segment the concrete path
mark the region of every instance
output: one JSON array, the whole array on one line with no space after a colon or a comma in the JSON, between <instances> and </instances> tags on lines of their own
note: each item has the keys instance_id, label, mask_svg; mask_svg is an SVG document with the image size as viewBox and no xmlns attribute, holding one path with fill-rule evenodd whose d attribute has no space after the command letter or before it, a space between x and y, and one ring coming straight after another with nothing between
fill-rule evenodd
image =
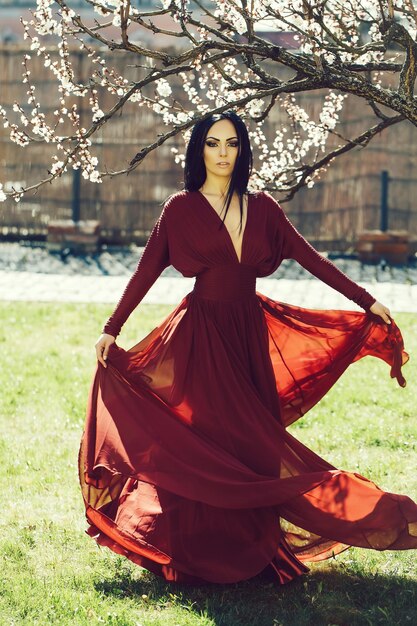
<instances>
[{"instance_id":1,"label":"concrete path","mask_svg":"<svg viewBox=\"0 0 417 626\"><path fill-rule=\"evenodd\" d=\"M0 270L0 300L7 301L78 302L116 303L129 279L129 276L75 275L50 274L26 271L10 271ZM257 290L275 300L309 308L326 309L348 309L361 310L357 305L313 276L309 279L301 278L294 279L282 278L257 278ZM417 284L405 284L393 282L357 282L364 287L376 298L388 307L391 312L417 312ZM161 275L142 301L152 303L177 304L185 294L192 290L194 279Z\"/></svg>"}]
</instances>

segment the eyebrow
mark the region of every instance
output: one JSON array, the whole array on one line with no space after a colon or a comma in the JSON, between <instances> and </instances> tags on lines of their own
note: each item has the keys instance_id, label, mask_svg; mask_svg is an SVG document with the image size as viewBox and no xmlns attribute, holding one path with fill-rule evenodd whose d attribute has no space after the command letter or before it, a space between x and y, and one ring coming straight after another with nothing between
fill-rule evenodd
<instances>
[{"instance_id":1,"label":"eyebrow","mask_svg":"<svg viewBox=\"0 0 417 626\"><path fill-rule=\"evenodd\" d=\"M216 140L219 141L221 140L212 136L210 136L205 139L207 139L211 138ZM235 136L233 137L231 137L227 139L225 140L228 141L232 139L237 139L237 137Z\"/></svg>"}]
</instances>

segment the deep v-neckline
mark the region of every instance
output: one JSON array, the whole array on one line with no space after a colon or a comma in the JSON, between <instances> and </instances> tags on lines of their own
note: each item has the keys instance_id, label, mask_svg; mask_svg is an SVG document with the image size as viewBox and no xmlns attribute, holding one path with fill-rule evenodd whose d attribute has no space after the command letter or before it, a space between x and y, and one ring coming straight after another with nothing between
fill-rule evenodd
<instances>
[{"instance_id":1,"label":"deep v-neckline","mask_svg":"<svg viewBox=\"0 0 417 626\"><path fill-rule=\"evenodd\" d=\"M247 195L246 214L246 220L243 229L241 244L241 251L240 260L234 244L233 240L229 231L226 225L218 213L203 193L199 190L196 192L202 197L206 204L215 215L220 222L223 223L224 229L226 232L227 238L232 249L234 253L235 259L237 260L238 264L242 264L244 251L245 236L248 224L249 214L250 194Z\"/></svg>"}]
</instances>

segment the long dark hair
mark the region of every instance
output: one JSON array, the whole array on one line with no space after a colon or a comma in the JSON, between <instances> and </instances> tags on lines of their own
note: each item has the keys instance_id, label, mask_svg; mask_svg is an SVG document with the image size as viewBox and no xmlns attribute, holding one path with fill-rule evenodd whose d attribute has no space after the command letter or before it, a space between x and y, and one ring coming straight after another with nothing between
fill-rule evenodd
<instances>
[{"instance_id":1,"label":"long dark hair","mask_svg":"<svg viewBox=\"0 0 417 626\"><path fill-rule=\"evenodd\" d=\"M243 209L243 196L247 191L248 182L252 171L253 159L247 128L241 117L233 109L224 112L211 115L204 119L199 121L194 125L185 155L184 181L185 191L198 191L206 179L206 169L203 154L205 141L209 130L214 123L222 119L228 119L233 123L238 139L238 154L230 180L229 185L223 206L225 210L222 226L231 202L235 190L239 196L240 216L240 231L242 227Z\"/></svg>"}]
</instances>

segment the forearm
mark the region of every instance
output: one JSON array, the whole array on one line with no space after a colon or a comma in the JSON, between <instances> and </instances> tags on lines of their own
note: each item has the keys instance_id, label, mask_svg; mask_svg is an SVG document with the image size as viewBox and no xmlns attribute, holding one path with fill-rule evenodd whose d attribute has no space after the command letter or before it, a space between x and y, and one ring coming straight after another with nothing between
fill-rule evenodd
<instances>
[{"instance_id":1,"label":"forearm","mask_svg":"<svg viewBox=\"0 0 417 626\"><path fill-rule=\"evenodd\" d=\"M164 210L155 224L138 263L135 271L126 286L113 312L106 322L103 328L103 332L117 337L122 327L132 312L141 301L163 270L170 264L167 233Z\"/></svg>"},{"instance_id":2,"label":"forearm","mask_svg":"<svg viewBox=\"0 0 417 626\"><path fill-rule=\"evenodd\" d=\"M351 279L335 265L331 261L324 257L313 248L306 242L309 247L303 246L302 253L298 254L296 260L306 269L315 276L351 300L364 309L368 310L376 300L370 293Z\"/></svg>"},{"instance_id":3,"label":"forearm","mask_svg":"<svg viewBox=\"0 0 417 626\"><path fill-rule=\"evenodd\" d=\"M102 332L117 337L126 321L132 312L138 305L146 294L154 282L154 274L149 268L141 267L140 260L136 269L126 286L115 308L103 327Z\"/></svg>"},{"instance_id":4,"label":"forearm","mask_svg":"<svg viewBox=\"0 0 417 626\"><path fill-rule=\"evenodd\" d=\"M283 258L293 258L308 271L331 287L338 291L367 311L376 300L370 293L351 279L335 265L329 260L319 253L298 231L289 220L280 206L274 201L277 206L283 245Z\"/></svg>"}]
</instances>

